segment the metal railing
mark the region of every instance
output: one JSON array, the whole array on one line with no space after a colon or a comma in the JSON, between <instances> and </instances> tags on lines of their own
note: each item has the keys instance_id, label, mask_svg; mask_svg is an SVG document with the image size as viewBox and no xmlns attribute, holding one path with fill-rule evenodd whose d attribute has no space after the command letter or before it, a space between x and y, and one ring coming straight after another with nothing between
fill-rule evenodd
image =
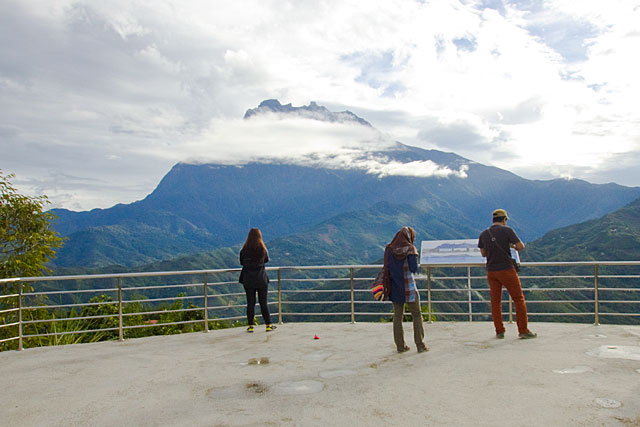
<instances>
[{"instance_id":1,"label":"metal railing","mask_svg":"<svg viewBox=\"0 0 640 427\"><path fill-rule=\"evenodd\" d=\"M236 279L240 269L225 269L39 277L0 279L0 348L16 341L18 350L23 350L25 341L38 346L38 339L93 333L107 339L143 336L135 331L147 328L165 328L164 334L197 330L207 332L212 327L229 326L245 318L245 291ZM522 263L521 279L530 317L565 320L580 317L597 325L603 319L640 319L640 261L613 261L609 262L536 262ZM370 286L381 265L334 265L317 266L268 267L272 283L268 305L278 307L273 314L281 324L285 320L311 319L349 321L378 317L386 321L391 317L389 303L373 301ZM489 292L483 263L458 265L422 265L416 278L425 314L427 321L465 319L469 321L491 319ZM507 298L505 314L512 322L513 310L511 300ZM563 270L555 275L551 270L558 268ZM635 298L622 297L632 292ZM67 286L59 286L59 282L67 282ZM603 269L612 270L603 275Z\"/></svg>"}]
</instances>

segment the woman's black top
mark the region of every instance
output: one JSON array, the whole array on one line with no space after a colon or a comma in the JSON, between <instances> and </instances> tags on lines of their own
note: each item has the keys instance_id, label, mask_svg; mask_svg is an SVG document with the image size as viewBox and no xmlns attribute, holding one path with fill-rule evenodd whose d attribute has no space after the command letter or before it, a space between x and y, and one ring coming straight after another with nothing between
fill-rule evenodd
<instances>
[{"instance_id":1,"label":"woman's black top","mask_svg":"<svg viewBox=\"0 0 640 427\"><path fill-rule=\"evenodd\" d=\"M248 253L245 253L244 249L240 251L240 263L242 266L242 271L240 275L239 282L243 284L245 288L257 288L265 286L270 282L265 269L265 265L269 260L268 252L262 257L257 258Z\"/></svg>"}]
</instances>

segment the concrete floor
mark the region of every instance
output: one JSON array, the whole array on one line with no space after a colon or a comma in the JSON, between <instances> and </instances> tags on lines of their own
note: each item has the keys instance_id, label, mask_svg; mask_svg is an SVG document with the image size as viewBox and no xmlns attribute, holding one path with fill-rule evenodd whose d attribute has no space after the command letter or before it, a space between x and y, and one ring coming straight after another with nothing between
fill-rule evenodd
<instances>
[{"instance_id":1,"label":"concrete floor","mask_svg":"<svg viewBox=\"0 0 640 427\"><path fill-rule=\"evenodd\" d=\"M252 335L239 328L171 336L158 336L125 341L40 348L0 353L0 391L1 425L14 426L433 426L640 426L640 326L592 325L549 323L533 323L530 328L540 334L536 340L519 340L515 325L508 325L505 340L495 340L491 323L442 322L425 326L430 352L418 354L412 342L411 323L405 323L405 337L412 350L403 354L396 353L390 323L289 323L268 334L259 326Z\"/></svg>"}]
</instances>

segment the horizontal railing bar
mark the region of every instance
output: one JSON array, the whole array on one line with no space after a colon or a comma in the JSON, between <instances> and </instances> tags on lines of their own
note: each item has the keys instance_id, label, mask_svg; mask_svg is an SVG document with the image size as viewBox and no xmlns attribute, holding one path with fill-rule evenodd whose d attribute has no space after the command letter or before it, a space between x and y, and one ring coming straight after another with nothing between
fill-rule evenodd
<instances>
[{"instance_id":1,"label":"horizontal railing bar","mask_svg":"<svg viewBox=\"0 0 640 427\"><path fill-rule=\"evenodd\" d=\"M86 275L50 276L36 277L10 278L0 279L0 283L31 282L69 280L98 279L143 277L158 276L170 276L204 274L215 274L236 272L240 272L242 268L226 268L224 269L194 270L176 271L147 272L125 273L118 273ZM521 267L564 267L569 266L573 267L580 266L640 266L640 261L580 261L578 262L521 262ZM377 268L381 268L381 265L319 265L317 266L294 266L266 267L267 271L313 270L359 269ZM469 263L464 265L456 264L424 264L420 265L420 269L429 268L446 268L485 267L485 263Z\"/></svg>"},{"instance_id":2,"label":"horizontal railing bar","mask_svg":"<svg viewBox=\"0 0 640 427\"><path fill-rule=\"evenodd\" d=\"M527 299L525 304L533 303L531 304L542 303L570 303L574 304L583 303L588 303L592 304L596 301L592 299L588 300L537 300Z\"/></svg>"},{"instance_id":3,"label":"horizontal railing bar","mask_svg":"<svg viewBox=\"0 0 640 427\"><path fill-rule=\"evenodd\" d=\"M21 294L7 294L3 295L0 295L0 299L12 298L12 297L14 298L19 296Z\"/></svg>"},{"instance_id":4,"label":"horizontal railing bar","mask_svg":"<svg viewBox=\"0 0 640 427\"><path fill-rule=\"evenodd\" d=\"M86 303L68 304L53 305L33 306L23 307L22 310L50 309L55 308L81 307L90 306L105 305L109 305L118 304L118 301L105 301L103 302Z\"/></svg>"},{"instance_id":5,"label":"horizontal railing bar","mask_svg":"<svg viewBox=\"0 0 640 427\"><path fill-rule=\"evenodd\" d=\"M594 287L573 288L533 288L523 287L522 290L525 291L594 291Z\"/></svg>"},{"instance_id":6,"label":"horizontal railing bar","mask_svg":"<svg viewBox=\"0 0 640 427\"><path fill-rule=\"evenodd\" d=\"M164 285L158 285L140 286L122 287L122 291L142 290L155 289L163 289L176 288L197 287L201 287L204 285L201 283L197 284L186 284Z\"/></svg>"},{"instance_id":7,"label":"horizontal railing bar","mask_svg":"<svg viewBox=\"0 0 640 427\"><path fill-rule=\"evenodd\" d=\"M237 304L235 305L219 306L209 307L207 308L208 312L210 310L222 309L229 308L237 308L235 307L243 308L247 306L244 304ZM267 302L268 305L274 305L278 303L277 301L270 301L272 302Z\"/></svg>"},{"instance_id":8,"label":"horizontal railing bar","mask_svg":"<svg viewBox=\"0 0 640 427\"><path fill-rule=\"evenodd\" d=\"M640 291L640 288L606 288L598 287L599 291L623 291L621 292L629 291L633 292L634 291Z\"/></svg>"},{"instance_id":9,"label":"horizontal railing bar","mask_svg":"<svg viewBox=\"0 0 640 427\"><path fill-rule=\"evenodd\" d=\"M640 304L640 300L631 301L627 300L599 300L599 303L622 304Z\"/></svg>"},{"instance_id":10,"label":"horizontal railing bar","mask_svg":"<svg viewBox=\"0 0 640 427\"><path fill-rule=\"evenodd\" d=\"M213 318L208 319L210 323L211 322L220 321L231 320L235 320L246 319L246 316L232 316L234 317L229 317L219 318L211 319ZM279 314L277 313L271 313L271 316L276 316Z\"/></svg>"},{"instance_id":11,"label":"horizontal railing bar","mask_svg":"<svg viewBox=\"0 0 640 427\"><path fill-rule=\"evenodd\" d=\"M0 343L8 342L11 341L19 339L21 337L15 336L17 337L13 337L4 339L0 339Z\"/></svg>"},{"instance_id":12,"label":"horizontal railing bar","mask_svg":"<svg viewBox=\"0 0 640 427\"><path fill-rule=\"evenodd\" d=\"M63 294L86 293L110 292L114 292L118 290L117 288L105 288L103 289L91 289L75 290L53 291L35 292L23 293L23 296L30 296L51 295Z\"/></svg>"},{"instance_id":13,"label":"horizontal railing bar","mask_svg":"<svg viewBox=\"0 0 640 427\"><path fill-rule=\"evenodd\" d=\"M197 307L195 308L190 308L171 310L163 310L143 312L138 312L122 313L123 318L124 317L129 316L144 315L159 314L172 313L183 312L202 311L204 307Z\"/></svg>"},{"instance_id":14,"label":"horizontal railing bar","mask_svg":"<svg viewBox=\"0 0 640 427\"><path fill-rule=\"evenodd\" d=\"M117 314L108 315L86 316L81 317L61 318L57 318L37 320L33 320L23 321L23 324L30 324L45 323L63 321L83 320L92 319L109 318L116 317L119 315Z\"/></svg>"},{"instance_id":15,"label":"horizontal railing bar","mask_svg":"<svg viewBox=\"0 0 640 427\"><path fill-rule=\"evenodd\" d=\"M12 323L0 325L0 328L3 328L12 326L16 326L20 324L19 322L15 322L13 323Z\"/></svg>"},{"instance_id":16,"label":"horizontal railing bar","mask_svg":"<svg viewBox=\"0 0 640 427\"><path fill-rule=\"evenodd\" d=\"M228 285L232 284L239 285L239 283L236 279L235 281L216 282L212 282L207 284L207 286Z\"/></svg>"},{"instance_id":17,"label":"horizontal railing bar","mask_svg":"<svg viewBox=\"0 0 640 427\"><path fill-rule=\"evenodd\" d=\"M605 278L640 278L640 275L600 275L598 276L600 279Z\"/></svg>"},{"instance_id":18,"label":"horizontal railing bar","mask_svg":"<svg viewBox=\"0 0 640 427\"><path fill-rule=\"evenodd\" d=\"M241 293L237 293L219 294L208 294L207 297L209 298L213 298L229 296L243 296L247 295L243 292Z\"/></svg>"},{"instance_id":19,"label":"horizontal railing bar","mask_svg":"<svg viewBox=\"0 0 640 427\"><path fill-rule=\"evenodd\" d=\"M589 313L558 313L552 313L554 312L549 313L533 312L528 311L527 313L528 315L539 316L593 316L594 314L593 312Z\"/></svg>"},{"instance_id":20,"label":"horizontal railing bar","mask_svg":"<svg viewBox=\"0 0 640 427\"><path fill-rule=\"evenodd\" d=\"M116 331L119 329L117 328L110 328L96 329L88 330L72 331L58 332L38 334L23 335L23 338L41 337L48 336L55 336L75 334L84 333L100 332L111 331Z\"/></svg>"},{"instance_id":21,"label":"horizontal railing bar","mask_svg":"<svg viewBox=\"0 0 640 427\"><path fill-rule=\"evenodd\" d=\"M242 304L239 304L235 305L230 305L222 306L208 307L207 310L225 309L239 307L246 307L246 305ZM270 304L275 304L273 303L267 303Z\"/></svg>"},{"instance_id":22,"label":"horizontal railing bar","mask_svg":"<svg viewBox=\"0 0 640 427\"><path fill-rule=\"evenodd\" d=\"M599 315L602 316L619 316L632 317L636 317L640 316L640 313L622 313L600 312Z\"/></svg>"},{"instance_id":23,"label":"horizontal railing bar","mask_svg":"<svg viewBox=\"0 0 640 427\"><path fill-rule=\"evenodd\" d=\"M351 291L348 289L341 289L319 290L315 290L311 289L313 290L282 290L281 293L332 293L330 292L336 293L343 292L347 293ZM366 290L367 292L371 292L370 290Z\"/></svg>"},{"instance_id":24,"label":"horizontal railing bar","mask_svg":"<svg viewBox=\"0 0 640 427\"><path fill-rule=\"evenodd\" d=\"M223 273L240 272L242 268L235 268L231 269L194 270L178 271L145 272L125 273L115 273L88 275L77 275L55 276L32 277L20 278L0 279L0 283L23 282L34 282L49 281L72 280L100 279L148 277L155 276L161 277L166 276L191 275L209 273L207 274Z\"/></svg>"},{"instance_id":25,"label":"horizontal railing bar","mask_svg":"<svg viewBox=\"0 0 640 427\"><path fill-rule=\"evenodd\" d=\"M317 278L299 279L285 278L281 278L281 282L294 282L298 283L303 282L331 282L344 281L348 281L351 279L348 277L345 277L341 278Z\"/></svg>"},{"instance_id":26,"label":"horizontal railing bar","mask_svg":"<svg viewBox=\"0 0 640 427\"><path fill-rule=\"evenodd\" d=\"M0 314L14 312L21 310L18 308L11 308L13 309L0 310Z\"/></svg>"},{"instance_id":27,"label":"horizontal railing bar","mask_svg":"<svg viewBox=\"0 0 640 427\"><path fill-rule=\"evenodd\" d=\"M288 316L292 315L296 316L299 315L320 316L350 316L352 312L342 312L320 313L309 313L287 312L283 312L282 315L284 316Z\"/></svg>"},{"instance_id":28,"label":"horizontal railing bar","mask_svg":"<svg viewBox=\"0 0 640 427\"><path fill-rule=\"evenodd\" d=\"M160 323L150 324L152 323L147 324L137 325L123 326L123 329L134 329L148 327L167 326L183 324L201 323L204 321L202 320L191 320L189 321L182 321L166 323Z\"/></svg>"},{"instance_id":29,"label":"horizontal railing bar","mask_svg":"<svg viewBox=\"0 0 640 427\"><path fill-rule=\"evenodd\" d=\"M351 302L349 301L294 301L282 300L282 304L300 305L309 304L347 304ZM372 303L374 302L376 301L372 301Z\"/></svg>"},{"instance_id":30,"label":"horizontal railing bar","mask_svg":"<svg viewBox=\"0 0 640 427\"><path fill-rule=\"evenodd\" d=\"M353 314L358 315L366 315L385 316L392 316L393 314L394 313L386 312L356 312Z\"/></svg>"},{"instance_id":31,"label":"horizontal railing bar","mask_svg":"<svg viewBox=\"0 0 640 427\"><path fill-rule=\"evenodd\" d=\"M175 297L157 298L150 299L130 300L123 300L122 303L139 303L148 302L169 301L182 300L193 299L204 298L204 295L194 295L190 296Z\"/></svg>"},{"instance_id":32,"label":"horizontal railing bar","mask_svg":"<svg viewBox=\"0 0 640 427\"><path fill-rule=\"evenodd\" d=\"M594 287L586 288L531 288L523 287L522 290L525 291L594 291ZM442 289L442 288L432 288L431 291L432 293L441 292L464 292L468 294L469 288ZM471 292L488 292L491 290L488 288L471 288ZM418 288L419 292L427 291L426 289ZM603 290L600 287L599 290Z\"/></svg>"}]
</instances>

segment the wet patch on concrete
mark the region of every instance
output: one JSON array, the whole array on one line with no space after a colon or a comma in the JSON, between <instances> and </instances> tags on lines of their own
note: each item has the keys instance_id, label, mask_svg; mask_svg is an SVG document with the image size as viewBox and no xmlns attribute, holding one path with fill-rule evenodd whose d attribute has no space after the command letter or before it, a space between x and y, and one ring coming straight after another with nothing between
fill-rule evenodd
<instances>
[{"instance_id":1,"label":"wet patch on concrete","mask_svg":"<svg viewBox=\"0 0 640 427\"><path fill-rule=\"evenodd\" d=\"M259 382L248 382L244 384L238 384L222 387L216 387L208 389L205 394L209 397L216 399L243 399L260 397L268 393L270 389L269 385Z\"/></svg>"},{"instance_id":2,"label":"wet patch on concrete","mask_svg":"<svg viewBox=\"0 0 640 427\"><path fill-rule=\"evenodd\" d=\"M622 406L622 403L618 401L612 399L606 398L596 398L594 401L596 404L604 408L611 409L613 409L618 408Z\"/></svg>"},{"instance_id":3,"label":"wet patch on concrete","mask_svg":"<svg viewBox=\"0 0 640 427\"><path fill-rule=\"evenodd\" d=\"M595 370L591 367L579 365L572 368L568 368L557 370L553 370L554 373L563 374L578 374L592 372Z\"/></svg>"},{"instance_id":4,"label":"wet patch on concrete","mask_svg":"<svg viewBox=\"0 0 640 427\"><path fill-rule=\"evenodd\" d=\"M604 358L613 358L633 360L640 360L640 346L624 346L608 345L604 345L594 349L590 350L585 354L592 356Z\"/></svg>"},{"instance_id":5,"label":"wet patch on concrete","mask_svg":"<svg viewBox=\"0 0 640 427\"><path fill-rule=\"evenodd\" d=\"M302 380L304 381L287 382L279 383L272 387L272 391L274 394L289 395L308 394L321 392L324 386L322 382L311 380Z\"/></svg>"},{"instance_id":6,"label":"wet patch on concrete","mask_svg":"<svg viewBox=\"0 0 640 427\"><path fill-rule=\"evenodd\" d=\"M472 342L468 341L470 342L464 342L464 345L480 349L488 349L493 347L493 344L488 342Z\"/></svg>"},{"instance_id":7,"label":"wet patch on concrete","mask_svg":"<svg viewBox=\"0 0 640 427\"><path fill-rule=\"evenodd\" d=\"M332 355L332 353L325 351L318 351L314 352L303 355L302 359L304 360L311 361L324 361Z\"/></svg>"},{"instance_id":8,"label":"wet patch on concrete","mask_svg":"<svg viewBox=\"0 0 640 427\"><path fill-rule=\"evenodd\" d=\"M324 371L319 373L320 378L332 378L348 376L355 375L357 371L349 370L333 370L329 371Z\"/></svg>"}]
</instances>

